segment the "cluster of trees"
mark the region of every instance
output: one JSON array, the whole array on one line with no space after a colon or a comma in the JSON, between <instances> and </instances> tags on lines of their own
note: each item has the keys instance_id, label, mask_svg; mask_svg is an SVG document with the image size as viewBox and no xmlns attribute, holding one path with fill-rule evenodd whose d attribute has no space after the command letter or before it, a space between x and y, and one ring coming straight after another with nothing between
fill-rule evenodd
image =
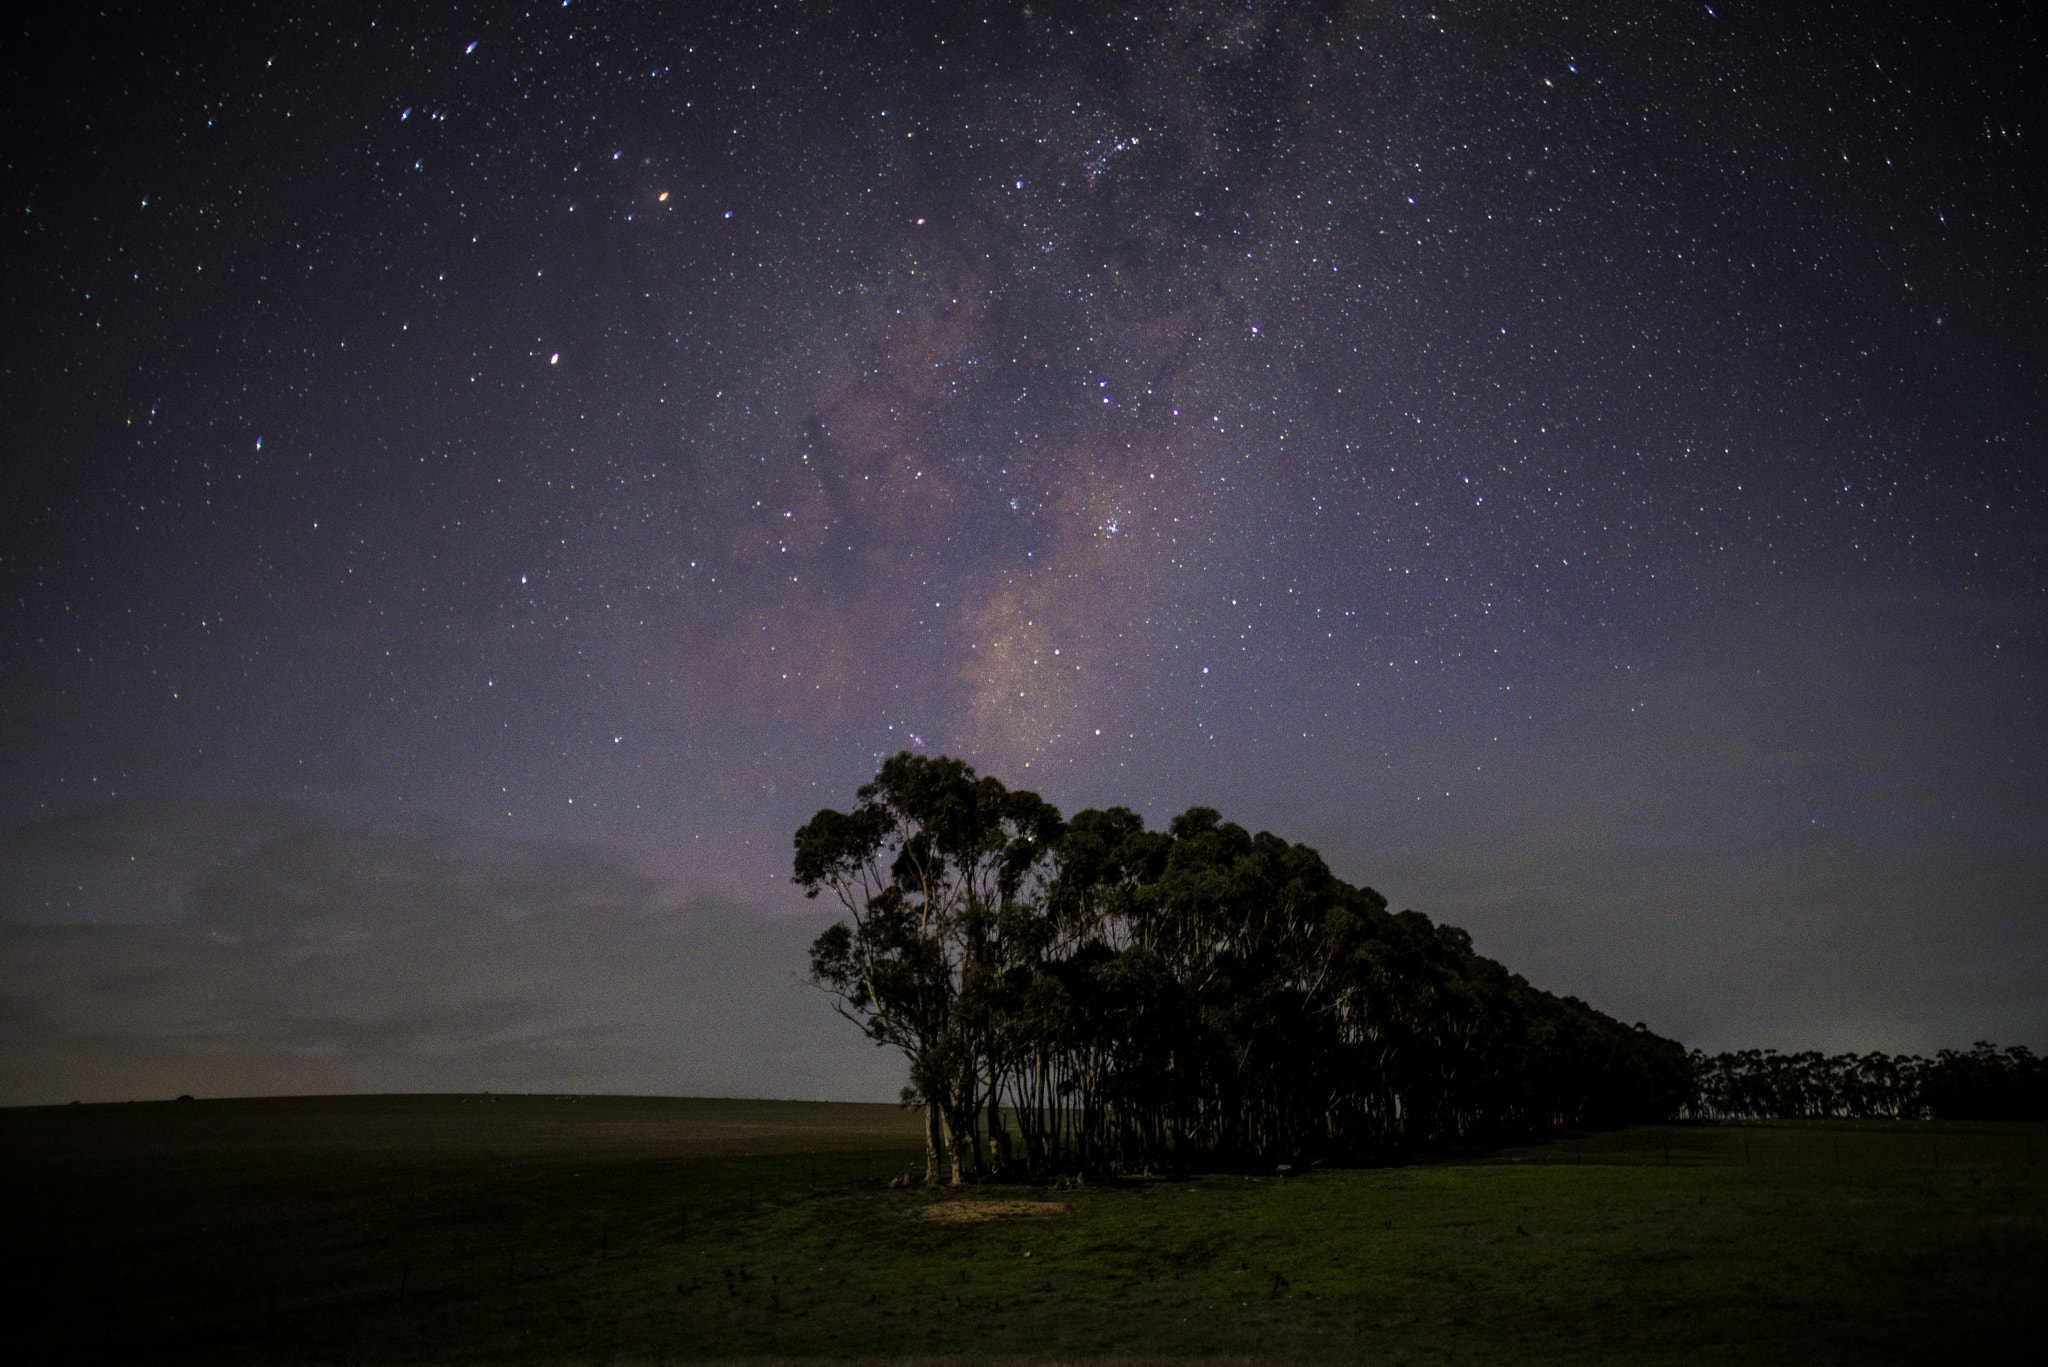
<instances>
[{"instance_id":1,"label":"cluster of trees","mask_svg":"<svg viewBox=\"0 0 2048 1367\"><path fill-rule=\"evenodd\" d=\"M1844 1118L2048 1120L2048 1062L2021 1045L2001 1049L1979 1040L1969 1052L1943 1049L1932 1059L1916 1055L1781 1053L1769 1049L1726 1052L1710 1057L1696 1050L1690 1055L1695 1087L1684 1114L1697 1119L1769 1119Z\"/></svg>"},{"instance_id":2,"label":"cluster of trees","mask_svg":"<svg viewBox=\"0 0 2048 1367\"><path fill-rule=\"evenodd\" d=\"M822 810L795 834L794 879L813 897L829 889L848 915L813 944L811 976L877 1044L895 1046L910 1063L905 1101L927 1108L927 1181L939 1181L944 1153L956 1182L977 1171L1111 1169L1346 1156L1571 1126L1670 1118L1693 1094L1684 1046L1542 990L1473 951L1469 936L1334 877L1314 850L1226 822L1213 809L1190 808L1160 833L1122 807L1063 816L1033 793L1011 790L954 759L902 753L886 761L850 811Z\"/></svg>"}]
</instances>

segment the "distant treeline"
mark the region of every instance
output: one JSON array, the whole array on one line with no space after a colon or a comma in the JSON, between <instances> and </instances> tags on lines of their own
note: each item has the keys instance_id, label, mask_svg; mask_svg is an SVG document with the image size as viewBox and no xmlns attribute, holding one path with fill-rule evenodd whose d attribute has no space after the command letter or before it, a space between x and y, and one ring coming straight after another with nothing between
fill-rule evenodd
<instances>
[{"instance_id":1,"label":"distant treeline","mask_svg":"<svg viewBox=\"0 0 2048 1367\"><path fill-rule=\"evenodd\" d=\"M956 760L902 753L886 761L850 813L822 810L795 834L795 879L812 897L829 888L849 916L815 941L811 976L872 1039L902 1050L911 1068L905 1100L927 1106L927 1180L939 1180L942 1150L951 1155L954 1181L973 1171L1061 1171L1355 1156L1569 1127L1671 1118L1692 1098L1694 1077L1683 1045L1533 986L1473 949L1468 935L1336 878L1313 849L1223 821L1215 810L1192 807L1159 833L1127 809L1085 810L1068 819L1032 793L1012 790Z\"/></svg>"},{"instance_id":2,"label":"distant treeline","mask_svg":"<svg viewBox=\"0 0 2048 1367\"><path fill-rule=\"evenodd\" d=\"M1694 1084L1684 1115L1700 1119L1775 1119L1843 1118L2048 1120L2048 1062L2021 1045L2003 1049L1979 1040L1969 1052L1943 1049L1933 1058L1878 1053L1826 1055L1811 1051L1786 1055L1770 1049L1726 1052L1710 1057L1696 1050L1690 1055Z\"/></svg>"}]
</instances>

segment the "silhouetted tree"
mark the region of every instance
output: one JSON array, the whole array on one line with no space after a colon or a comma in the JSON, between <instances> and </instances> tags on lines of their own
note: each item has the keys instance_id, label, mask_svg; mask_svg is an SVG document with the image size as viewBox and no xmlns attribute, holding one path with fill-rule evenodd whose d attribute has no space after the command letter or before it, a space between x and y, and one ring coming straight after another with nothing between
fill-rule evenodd
<instances>
[{"instance_id":1,"label":"silhouetted tree","mask_svg":"<svg viewBox=\"0 0 2048 1367\"><path fill-rule=\"evenodd\" d=\"M1031 793L1011 791L959 761L904 753L885 761L875 779L857 790L858 805L851 814L822 809L795 834L794 874L810 897L829 887L851 918L820 935L811 952L812 979L836 994L840 1010L877 1042L900 1048L910 1064L910 1090L927 1108L927 1181L938 1181L941 1146L951 1154L956 1183L977 1160L977 1102L998 1095L1005 1056L998 1048L1000 1005L996 988L1020 943L1018 897L1032 886L1061 830L1057 811Z\"/></svg>"}]
</instances>

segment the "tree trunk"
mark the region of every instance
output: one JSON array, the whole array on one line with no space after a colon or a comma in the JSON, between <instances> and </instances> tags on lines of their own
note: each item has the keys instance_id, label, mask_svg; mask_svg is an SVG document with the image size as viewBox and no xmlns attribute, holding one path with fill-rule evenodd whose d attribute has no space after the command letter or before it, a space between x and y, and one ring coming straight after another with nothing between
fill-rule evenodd
<instances>
[{"instance_id":1,"label":"tree trunk","mask_svg":"<svg viewBox=\"0 0 2048 1367\"><path fill-rule=\"evenodd\" d=\"M947 1146L951 1156L951 1169L950 1184L954 1186L964 1185L968 1154L964 1151L963 1138L958 1127L950 1113L945 1118L945 1130Z\"/></svg>"},{"instance_id":2,"label":"tree trunk","mask_svg":"<svg viewBox=\"0 0 2048 1367\"><path fill-rule=\"evenodd\" d=\"M1002 1124L1000 1092L993 1082L988 1089L986 1105L989 1152L989 1169L1000 1177L1007 1168L1010 1155L1009 1134Z\"/></svg>"},{"instance_id":3,"label":"tree trunk","mask_svg":"<svg viewBox=\"0 0 2048 1367\"><path fill-rule=\"evenodd\" d=\"M924 1179L925 1185L937 1185L941 1179L941 1124L940 1109L936 1103L928 1099L925 1108L927 1163Z\"/></svg>"}]
</instances>

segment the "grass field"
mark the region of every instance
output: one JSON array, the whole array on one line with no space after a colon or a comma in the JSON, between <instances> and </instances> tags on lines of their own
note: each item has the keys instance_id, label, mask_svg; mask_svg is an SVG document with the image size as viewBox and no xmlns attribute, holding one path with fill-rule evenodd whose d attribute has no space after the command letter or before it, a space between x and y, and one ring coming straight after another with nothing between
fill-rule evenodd
<instances>
[{"instance_id":1,"label":"grass field","mask_svg":"<svg viewBox=\"0 0 2048 1367\"><path fill-rule=\"evenodd\" d=\"M2032 1358L2048 1325L2048 1126L1842 1123L1645 1127L1429 1165L1300 1174L1217 1174L1080 1187L888 1188L887 1179L920 1162L918 1117L890 1106L592 1097L357 1097L141 1104L0 1110L15 1361L637 1363L748 1358L777 1360L1650 1363L1988 1362Z\"/></svg>"}]
</instances>

